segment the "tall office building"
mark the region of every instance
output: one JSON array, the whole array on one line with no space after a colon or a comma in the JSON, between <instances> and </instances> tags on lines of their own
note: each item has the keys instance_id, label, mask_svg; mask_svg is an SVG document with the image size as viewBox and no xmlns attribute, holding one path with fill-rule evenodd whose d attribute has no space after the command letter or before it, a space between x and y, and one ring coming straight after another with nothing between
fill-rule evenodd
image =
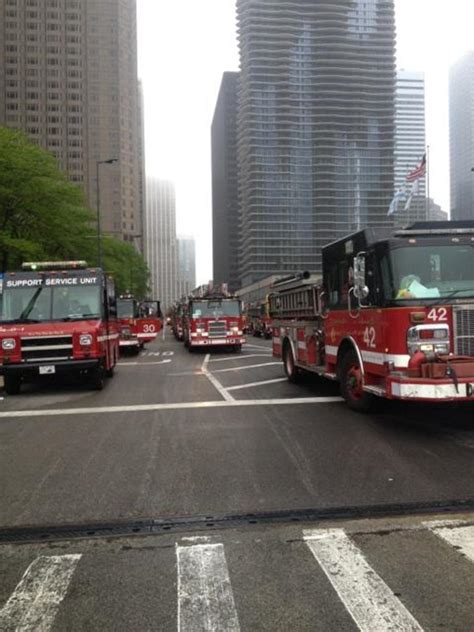
<instances>
[{"instance_id":1,"label":"tall office building","mask_svg":"<svg viewBox=\"0 0 474 632\"><path fill-rule=\"evenodd\" d=\"M237 164L237 97L239 73L235 72L224 72L217 101L211 130L212 144L212 185L213 207L213 279L216 284L227 283L231 291L235 290L239 285L238 253L240 233L238 191Z\"/></svg>"},{"instance_id":2,"label":"tall office building","mask_svg":"<svg viewBox=\"0 0 474 632\"><path fill-rule=\"evenodd\" d=\"M139 136L141 129L138 95L137 62L136 0L0 0L0 124L22 130L33 140L55 155L61 168L84 190L90 206L95 210L97 202L97 162L114 158L119 160L116 165L100 165L100 198L103 229L137 245L137 235L141 235L143 214L140 186Z\"/></svg>"},{"instance_id":3,"label":"tall office building","mask_svg":"<svg viewBox=\"0 0 474 632\"><path fill-rule=\"evenodd\" d=\"M188 295L196 286L196 268L195 245L195 241L193 237L188 237L180 236L178 239L178 295L183 296Z\"/></svg>"},{"instance_id":4,"label":"tall office building","mask_svg":"<svg viewBox=\"0 0 474 632\"><path fill-rule=\"evenodd\" d=\"M179 296L178 281L178 247L176 231L176 210L175 191L173 183L169 181L153 179L147 179L146 186L146 211L145 215L146 257L151 276L151 293L154 299L159 299L164 310L168 309Z\"/></svg>"},{"instance_id":5,"label":"tall office building","mask_svg":"<svg viewBox=\"0 0 474 632\"><path fill-rule=\"evenodd\" d=\"M426 151L425 106L425 82L424 73L402 70L397 72L395 135L395 173L394 190L397 191L407 186L407 192L410 192L411 186L406 184L406 175L417 167ZM404 203L399 203L399 210L394 217L397 223L403 225L416 221L426 220L428 211L426 197L426 177L418 181L418 193L413 197L408 211L403 211Z\"/></svg>"},{"instance_id":6,"label":"tall office building","mask_svg":"<svg viewBox=\"0 0 474 632\"><path fill-rule=\"evenodd\" d=\"M451 181L451 219L456 220L474 219L474 174L471 170L474 166L474 51L467 54L452 67L450 74L450 159Z\"/></svg>"},{"instance_id":7,"label":"tall office building","mask_svg":"<svg viewBox=\"0 0 474 632\"><path fill-rule=\"evenodd\" d=\"M321 268L321 249L327 243L349 232L368 225L379 226L392 222L385 216L393 193L395 69L394 0L273 0L237 0L241 72L239 92L238 132L239 188L242 230L239 267L242 284L247 284L274 273L282 274L304 268L317 273Z\"/></svg>"}]
</instances>

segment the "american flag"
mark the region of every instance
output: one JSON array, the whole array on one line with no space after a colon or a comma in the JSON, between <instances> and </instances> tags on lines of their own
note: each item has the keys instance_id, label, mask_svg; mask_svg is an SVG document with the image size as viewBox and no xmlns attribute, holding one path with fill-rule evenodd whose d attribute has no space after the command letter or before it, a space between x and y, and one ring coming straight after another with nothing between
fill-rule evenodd
<instances>
[{"instance_id":1,"label":"american flag","mask_svg":"<svg viewBox=\"0 0 474 632\"><path fill-rule=\"evenodd\" d=\"M424 154L422 160L415 169L408 173L406 177L406 181L410 183L418 180L424 177L426 173L426 154Z\"/></svg>"}]
</instances>

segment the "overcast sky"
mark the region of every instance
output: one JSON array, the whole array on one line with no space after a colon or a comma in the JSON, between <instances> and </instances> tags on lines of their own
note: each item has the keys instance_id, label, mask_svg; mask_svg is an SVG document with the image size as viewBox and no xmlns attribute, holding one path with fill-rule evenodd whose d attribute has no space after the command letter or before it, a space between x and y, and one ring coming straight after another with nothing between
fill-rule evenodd
<instances>
[{"instance_id":1,"label":"overcast sky","mask_svg":"<svg viewBox=\"0 0 474 632\"><path fill-rule=\"evenodd\" d=\"M198 283L212 279L212 209L210 155L210 127L222 73L227 70L238 70L238 54L235 30L235 0L138 0L139 75L143 82L145 102L146 160L147 175L174 180L177 200L178 232L195 235L197 243L197 265ZM474 49L474 0L452 0L448 3L431 0L395 0L397 13L397 64L399 68L424 71L426 75L427 117L427 141L430 146L431 164L431 195L445 210L449 210L449 137L448 114L448 71L451 64L467 51Z\"/></svg>"}]
</instances>

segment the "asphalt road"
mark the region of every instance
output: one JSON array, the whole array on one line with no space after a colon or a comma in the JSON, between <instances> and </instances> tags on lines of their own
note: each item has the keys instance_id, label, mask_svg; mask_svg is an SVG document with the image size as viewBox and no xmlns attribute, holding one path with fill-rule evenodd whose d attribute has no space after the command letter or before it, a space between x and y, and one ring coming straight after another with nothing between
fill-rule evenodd
<instances>
[{"instance_id":1,"label":"asphalt road","mask_svg":"<svg viewBox=\"0 0 474 632\"><path fill-rule=\"evenodd\" d=\"M297 385L288 384L268 342L252 338L242 353L189 353L170 337L149 346L138 358L124 357L102 393L71 382L25 386L21 395L0 400L0 534L15 540L26 526L49 534L49 544L0 544L0 630L16 629L24 616L33 631L40 616L44 630L290 630L473 630L474 610L470 596L474 582L474 546L473 515L464 512L441 538L432 522L452 515L419 514L430 508L472 508L474 496L474 428L472 407L387 405L375 415L365 416L349 411L340 400L336 384L309 378ZM131 528L137 522L160 525L153 534L105 539L93 538L95 524ZM46 585L54 603L42 604L33 590ZM54 531L66 525L73 535L66 541ZM372 518L385 507L391 520ZM330 522L338 516L355 518Z\"/></svg>"}]
</instances>

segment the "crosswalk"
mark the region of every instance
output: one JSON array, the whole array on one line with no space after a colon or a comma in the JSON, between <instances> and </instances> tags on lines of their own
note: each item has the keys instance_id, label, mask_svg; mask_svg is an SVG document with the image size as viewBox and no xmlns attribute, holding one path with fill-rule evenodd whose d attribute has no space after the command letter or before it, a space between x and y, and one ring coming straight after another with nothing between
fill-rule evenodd
<instances>
[{"instance_id":1,"label":"crosswalk","mask_svg":"<svg viewBox=\"0 0 474 632\"><path fill-rule=\"evenodd\" d=\"M439 628L421 623L413 607L413 600L407 605L400 594L395 592L388 578L368 559L363 542L350 531L342 528L306 528L299 531L300 557L294 560L295 566L305 564L304 585L309 590L307 578L319 573L327 584L312 593L313 602L331 597L346 614L349 629L365 632L421 632ZM241 581L242 569L249 560L240 554L238 568L235 554L232 550L235 540L224 543L224 536L181 537L174 545L173 586L175 615L173 623L158 625L157 629L176 629L180 632L235 632L250 629L244 610L246 583ZM38 555L26 568L21 579L0 610L0 632L44 632L59 629L73 629L66 625L69 593L79 570L83 573L92 554L88 549L85 553L57 555ZM454 571L463 563L463 582L470 578L471 593L474 582L474 526L466 521L425 521L416 528L417 533L432 539L433 560L449 552ZM261 629L285 629L272 623L270 613L265 613L266 601L261 599ZM469 621L453 622L452 630L472 630L474 614ZM293 582L298 570L286 567L280 571ZM306 625L298 626L296 617L293 629L311 629ZM318 629L338 629L330 624L322 625ZM115 629L139 629L132 626L119 626ZM60 611L63 623L58 627L57 620ZM157 594L156 609L163 602ZM150 626L139 626L144 629L156 629ZM119 582L126 586L126 577ZM435 547L448 547L444 551ZM230 561L226 551L232 553ZM451 597L446 590L446 600Z\"/></svg>"}]
</instances>

